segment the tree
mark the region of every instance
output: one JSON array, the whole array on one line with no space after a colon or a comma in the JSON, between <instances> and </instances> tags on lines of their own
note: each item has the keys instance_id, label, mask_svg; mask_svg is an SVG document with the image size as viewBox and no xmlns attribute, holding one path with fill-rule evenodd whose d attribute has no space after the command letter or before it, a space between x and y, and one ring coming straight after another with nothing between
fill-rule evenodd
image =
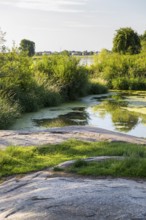
<instances>
[{"instance_id":1,"label":"tree","mask_svg":"<svg viewBox=\"0 0 146 220\"><path fill-rule=\"evenodd\" d=\"M63 52L62 50L60 54L63 55L70 56L72 54L67 50L63 50Z\"/></svg>"},{"instance_id":2,"label":"tree","mask_svg":"<svg viewBox=\"0 0 146 220\"><path fill-rule=\"evenodd\" d=\"M26 39L22 39L24 40L21 40L20 45L20 49L21 51L28 52L28 56L33 56L35 53L35 43L32 41Z\"/></svg>"},{"instance_id":3,"label":"tree","mask_svg":"<svg viewBox=\"0 0 146 220\"><path fill-rule=\"evenodd\" d=\"M5 40L6 42L5 38L6 32L3 32L0 27L0 51L3 51L5 47L4 44Z\"/></svg>"},{"instance_id":4,"label":"tree","mask_svg":"<svg viewBox=\"0 0 146 220\"><path fill-rule=\"evenodd\" d=\"M117 32L113 40L113 51L122 54L136 54L140 53L141 47L140 38L136 32L132 29L128 27L124 28L120 28Z\"/></svg>"},{"instance_id":5,"label":"tree","mask_svg":"<svg viewBox=\"0 0 146 220\"><path fill-rule=\"evenodd\" d=\"M140 36L141 44L142 48L142 52L146 52L146 30L143 35Z\"/></svg>"}]
</instances>

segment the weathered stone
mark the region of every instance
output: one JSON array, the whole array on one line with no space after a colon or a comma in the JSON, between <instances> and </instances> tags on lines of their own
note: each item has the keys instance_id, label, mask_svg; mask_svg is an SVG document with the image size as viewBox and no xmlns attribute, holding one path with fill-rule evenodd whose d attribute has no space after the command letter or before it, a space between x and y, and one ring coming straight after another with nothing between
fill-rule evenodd
<instances>
[{"instance_id":1,"label":"weathered stone","mask_svg":"<svg viewBox=\"0 0 146 220\"><path fill-rule=\"evenodd\" d=\"M1 184L0 187L0 220L56 220L84 220L88 219L95 220L115 220L146 219L146 181L138 181L122 179L92 179L72 177L64 177L59 176L55 177L46 171L42 171L35 174L27 175L20 179L14 178Z\"/></svg>"},{"instance_id":2,"label":"weathered stone","mask_svg":"<svg viewBox=\"0 0 146 220\"><path fill-rule=\"evenodd\" d=\"M91 158L81 159L86 162L90 162L97 161L98 162L111 159L119 160L123 160L125 158L122 156L100 156L96 157L89 157ZM75 160L69 160L71 161L67 161L60 164L55 167L63 168L66 168L72 165L77 161Z\"/></svg>"},{"instance_id":3,"label":"weathered stone","mask_svg":"<svg viewBox=\"0 0 146 220\"><path fill-rule=\"evenodd\" d=\"M55 174L49 171L40 171L25 176L21 178L16 177L8 180L0 184L0 220L65 220L84 220L88 219L95 220L146 220L146 181L138 181L122 179L91 179L74 177L70 175L66 176ZM72 127L56 128L46 130L42 132L16 131L0 131L0 148L5 148L10 145L23 146L47 144L48 143L59 143L68 139L73 138L88 141L119 141L142 144L146 144L146 139L142 138L139 138L98 128L86 126L70 126ZM93 160L96 158L88 158L88 162Z\"/></svg>"},{"instance_id":4,"label":"weathered stone","mask_svg":"<svg viewBox=\"0 0 146 220\"><path fill-rule=\"evenodd\" d=\"M49 143L53 144L62 142L69 139L75 139L87 141L105 141L112 142L117 141L134 143L141 144L146 144L146 139L123 134L121 133L114 132L99 128L87 126L70 126L68 127L58 128L54 128L42 131L37 132L25 131L0 131L0 148L4 148L11 145L15 146L19 146L40 145Z\"/></svg>"}]
</instances>

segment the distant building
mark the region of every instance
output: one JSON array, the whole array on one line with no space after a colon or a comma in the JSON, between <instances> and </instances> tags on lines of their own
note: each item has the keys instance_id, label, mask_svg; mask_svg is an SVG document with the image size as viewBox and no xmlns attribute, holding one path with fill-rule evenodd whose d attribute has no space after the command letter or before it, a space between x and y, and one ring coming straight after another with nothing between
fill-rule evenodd
<instances>
[{"instance_id":1,"label":"distant building","mask_svg":"<svg viewBox=\"0 0 146 220\"><path fill-rule=\"evenodd\" d=\"M42 52L41 50L40 52L36 52L35 56L36 54L36 56L49 55L53 53L50 51L44 51Z\"/></svg>"},{"instance_id":2,"label":"distant building","mask_svg":"<svg viewBox=\"0 0 146 220\"><path fill-rule=\"evenodd\" d=\"M71 51L71 55L74 56L82 56L82 52L78 51Z\"/></svg>"},{"instance_id":3,"label":"distant building","mask_svg":"<svg viewBox=\"0 0 146 220\"><path fill-rule=\"evenodd\" d=\"M37 56L48 55L55 54L68 53L72 56L91 56L95 54L97 54L100 52L98 51L86 51L88 50L84 51L73 51L75 50L71 51L64 50L64 51L59 52L53 51L55 52L49 51L44 51L36 52L35 56L36 55Z\"/></svg>"},{"instance_id":4,"label":"distant building","mask_svg":"<svg viewBox=\"0 0 146 220\"><path fill-rule=\"evenodd\" d=\"M35 55L37 56L41 56L42 54L42 52L36 52Z\"/></svg>"},{"instance_id":5,"label":"distant building","mask_svg":"<svg viewBox=\"0 0 146 220\"><path fill-rule=\"evenodd\" d=\"M50 51L45 51L41 53L43 54L41 55L49 55L53 53Z\"/></svg>"}]
</instances>

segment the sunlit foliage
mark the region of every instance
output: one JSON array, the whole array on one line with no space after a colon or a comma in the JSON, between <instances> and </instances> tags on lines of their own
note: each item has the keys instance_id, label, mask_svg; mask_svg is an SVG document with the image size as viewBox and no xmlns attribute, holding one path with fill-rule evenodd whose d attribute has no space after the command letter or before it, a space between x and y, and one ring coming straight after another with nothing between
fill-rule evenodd
<instances>
[{"instance_id":1,"label":"sunlit foliage","mask_svg":"<svg viewBox=\"0 0 146 220\"><path fill-rule=\"evenodd\" d=\"M146 57L143 53L135 55L121 55L116 53L112 53L105 50L103 50L100 54L96 56L94 66L93 68L95 73L96 77L99 77L103 79L107 82L108 87L114 89L137 90L145 90L146 88Z\"/></svg>"},{"instance_id":2,"label":"sunlit foliage","mask_svg":"<svg viewBox=\"0 0 146 220\"><path fill-rule=\"evenodd\" d=\"M141 47L140 39L139 35L131 28L127 27L125 28L120 28L120 29L116 31L116 35L114 36L113 43L113 51L122 54L136 54L140 53Z\"/></svg>"}]
</instances>

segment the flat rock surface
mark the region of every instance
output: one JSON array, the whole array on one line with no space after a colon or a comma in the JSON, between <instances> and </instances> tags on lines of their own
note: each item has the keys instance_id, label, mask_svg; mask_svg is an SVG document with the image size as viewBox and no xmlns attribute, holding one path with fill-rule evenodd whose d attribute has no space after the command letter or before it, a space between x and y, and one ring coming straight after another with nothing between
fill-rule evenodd
<instances>
[{"instance_id":1,"label":"flat rock surface","mask_svg":"<svg viewBox=\"0 0 146 220\"><path fill-rule=\"evenodd\" d=\"M0 185L0 220L57 220L111 220L146 220L146 181L138 181L122 179L90 179L73 176L62 176L58 174L54 174L49 171L42 171L27 175L19 179L15 177L15 178L8 180Z\"/></svg>"},{"instance_id":2,"label":"flat rock surface","mask_svg":"<svg viewBox=\"0 0 146 220\"><path fill-rule=\"evenodd\" d=\"M138 181L122 179L98 178L94 179L68 175L66 174L55 174L48 170L29 174L21 178L15 177L8 180L0 184L0 220L69 220L146 220L146 181ZM24 146L45 144L50 143L59 143L68 139L73 138L88 141L119 141L142 144L146 144L146 139L122 134L98 128L86 126L71 126L69 127L49 129L41 132L21 131L0 131L0 148L5 148L10 145L20 145Z\"/></svg>"},{"instance_id":3,"label":"flat rock surface","mask_svg":"<svg viewBox=\"0 0 146 220\"><path fill-rule=\"evenodd\" d=\"M146 144L146 139L123 134L121 133L114 132L107 130L95 127L85 126L67 126L69 127L58 128L54 128L42 131L35 132L29 131L0 131L0 148L4 148L11 145L16 146L20 145L23 146L36 145L40 145L50 143L52 144L59 143L72 138L87 141L110 141L108 142L115 141L120 141L134 143L142 144Z\"/></svg>"}]
</instances>

